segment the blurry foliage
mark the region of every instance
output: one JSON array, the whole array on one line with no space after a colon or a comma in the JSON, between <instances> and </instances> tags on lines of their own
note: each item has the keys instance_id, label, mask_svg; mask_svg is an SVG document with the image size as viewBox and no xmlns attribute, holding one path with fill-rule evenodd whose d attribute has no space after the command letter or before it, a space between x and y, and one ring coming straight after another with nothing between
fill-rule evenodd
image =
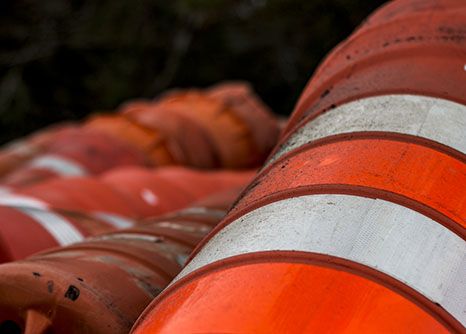
<instances>
[{"instance_id":1,"label":"blurry foliage","mask_svg":"<svg viewBox=\"0 0 466 334\"><path fill-rule=\"evenodd\" d=\"M56 121L68 119L80 119L94 110L112 109L125 100L137 97L152 97L171 87L206 86L225 79L242 79L250 81L261 96L276 112L286 114L290 112L301 90L319 62L330 49L349 34L359 22L384 1L380 0L138 0L129 1L53 0L40 1L25 0L1 0L0 6L0 143Z\"/></svg>"}]
</instances>

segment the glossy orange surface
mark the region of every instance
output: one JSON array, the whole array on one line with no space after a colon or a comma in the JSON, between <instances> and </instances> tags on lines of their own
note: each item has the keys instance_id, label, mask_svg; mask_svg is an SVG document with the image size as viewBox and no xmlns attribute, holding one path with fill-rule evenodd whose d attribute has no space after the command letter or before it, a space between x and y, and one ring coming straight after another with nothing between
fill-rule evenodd
<instances>
[{"instance_id":1,"label":"glossy orange surface","mask_svg":"<svg viewBox=\"0 0 466 334\"><path fill-rule=\"evenodd\" d=\"M446 154L431 148L417 144L385 139L353 139L323 144L319 146L309 146L277 162L263 173L233 210L237 212L271 196L290 197L292 192L311 193L326 187L324 192L343 193L372 196L383 199L402 202L401 204L407 206L413 201L421 204L449 218L459 225L453 229L465 231L466 223L466 164ZM404 198L392 198L392 194L400 195Z\"/></svg>"},{"instance_id":2,"label":"glossy orange surface","mask_svg":"<svg viewBox=\"0 0 466 334\"><path fill-rule=\"evenodd\" d=\"M206 272L202 275L188 280L177 289L157 300L148 307L133 329L134 334L175 333L300 333L429 333L436 334L449 332L437 320L409 300L379 284L356 275L334 269L307 264L271 262L267 263L245 264Z\"/></svg>"}]
</instances>

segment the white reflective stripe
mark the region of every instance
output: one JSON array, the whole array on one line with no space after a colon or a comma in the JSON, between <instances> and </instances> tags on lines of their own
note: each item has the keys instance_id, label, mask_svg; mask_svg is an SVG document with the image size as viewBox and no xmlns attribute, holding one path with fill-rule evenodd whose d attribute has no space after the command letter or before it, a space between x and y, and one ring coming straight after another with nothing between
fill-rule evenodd
<instances>
[{"instance_id":1,"label":"white reflective stripe","mask_svg":"<svg viewBox=\"0 0 466 334\"><path fill-rule=\"evenodd\" d=\"M226 211L218 209L214 209L205 207L188 207L190 208L183 209L177 212L185 214L202 215L208 214L210 215L214 215L220 219L224 217L226 215Z\"/></svg>"},{"instance_id":2,"label":"white reflective stripe","mask_svg":"<svg viewBox=\"0 0 466 334\"><path fill-rule=\"evenodd\" d=\"M51 236L55 239L60 246L65 246L77 242L82 241L84 237L76 228L73 224L64 218L52 212L48 211L40 210L33 208L15 208L19 211L28 216L40 224L43 228L49 232Z\"/></svg>"},{"instance_id":3,"label":"white reflective stripe","mask_svg":"<svg viewBox=\"0 0 466 334\"><path fill-rule=\"evenodd\" d=\"M466 326L466 243L458 236L440 224L417 212L399 205L381 200L345 195L308 195L280 201L258 208L228 225L211 239L177 277L176 280L201 267L219 260L237 255L262 251L297 251L312 252L334 256L366 265L403 282L432 301L438 303Z\"/></svg>"},{"instance_id":4,"label":"white reflective stripe","mask_svg":"<svg viewBox=\"0 0 466 334\"><path fill-rule=\"evenodd\" d=\"M288 152L310 142L327 136L346 133L365 131L381 131L405 134L426 138L453 148L466 154L466 106L446 100L429 97L409 95L387 95L367 98L345 104L324 113L297 130L267 163L269 164Z\"/></svg>"},{"instance_id":5,"label":"white reflective stripe","mask_svg":"<svg viewBox=\"0 0 466 334\"><path fill-rule=\"evenodd\" d=\"M125 217L116 214L105 212L94 212L93 215L100 220L114 227L119 229L124 228L130 227L134 225L134 221Z\"/></svg>"},{"instance_id":6,"label":"white reflective stripe","mask_svg":"<svg viewBox=\"0 0 466 334\"><path fill-rule=\"evenodd\" d=\"M0 186L0 196L6 194L8 194L12 192L12 189L8 187L4 186Z\"/></svg>"},{"instance_id":7,"label":"white reflective stripe","mask_svg":"<svg viewBox=\"0 0 466 334\"><path fill-rule=\"evenodd\" d=\"M21 140L16 140L12 142L8 143L2 148L6 151L8 151L14 154L23 155L29 155L35 152L34 146L30 145L27 140L19 139Z\"/></svg>"},{"instance_id":8,"label":"white reflective stripe","mask_svg":"<svg viewBox=\"0 0 466 334\"><path fill-rule=\"evenodd\" d=\"M153 243L157 243L163 241L163 238L152 235L139 233L112 233L112 234L96 236L86 239L89 241L96 241L103 240L101 241L114 240L134 240L145 241Z\"/></svg>"},{"instance_id":9,"label":"white reflective stripe","mask_svg":"<svg viewBox=\"0 0 466 334\"><path fill-rule=\"evenodd\" d=\"M152 226L156 225L156 226L168 228L180 231L191 233L195 233L205 235L209 230L210 232L211 228L201 224L203 223L199 223L195 226L174 222L166 221L160 221L162 222L157 222L152 224Z\"/></svg>"},{"instance_id":10,"label":"white reflective stripe","mask_svg":"<svg viewBox=\"0 0 466 334\"><path fill-rule=\"evenodd\" d=\"M15 207L26 207L40 209L44 210L48 208L48 204L38 199L31 197L18 194L0 194L0 205L4 206Z\"/></svg>"},{"instance_id":11,"label":"white reflective stripe","mask_svg":"<svg viewBox=\"0 0 466 334\"><path fill-rule=\"evenodd\" d=\"M30 162L29 166L32 167L49 170L54 172L60 175L67 176L83 176L88 174L85 168L75 161L61 156L55 155L49 154L51 155L43 155L34 159Z\"/></svg>"}]
</instances>

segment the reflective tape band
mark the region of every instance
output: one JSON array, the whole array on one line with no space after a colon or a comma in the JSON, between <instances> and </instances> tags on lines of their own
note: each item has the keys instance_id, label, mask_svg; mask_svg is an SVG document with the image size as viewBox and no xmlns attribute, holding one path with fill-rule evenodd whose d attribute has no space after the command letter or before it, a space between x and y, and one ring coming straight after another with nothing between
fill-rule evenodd
<instances>
[{"instance_id":1,"label":"reflective tape band","mask_svg":"<svg viewBox=\"0 0 466 334\"><path fill-rule=\"evenodd\" d=\"M0 206L18 207L33 208L45 210L48 208L48 204L38 199L31 197L18 194L0 194Z\"/></svg>"},{"instance_id":2,"label":"reflective tape band","mask_svg":"<svg viewBox=\"0 0 466 334\"><path fill-rule=\"evenodd\" d=\"M179 231L190 233L194 233L204 235L211 230L211 228L202 224L192 225L169 221L159 221L161 222L156 222L155 224L160 227L168 228Z\"/></svg>"},{"instance_id":3,"label":"reflective tape band","mask_svg":"<svg viewBox=\"0 0 466 334\"><path fill-rule=\"evenodd\" d=\"M93 215L100 220L118 229L130 227L134 225L134 221L125 217L111 213L105 212L94 212Z\"/></svg>"},{"instance_id":4,"label":"reflective tape band","mask_svg":"<svg viewBox=\"0 0 466 334\"><path fill-rule=\"evenodd\" d=\"M202 215L208 214L209 215L218 217L220 219L224 217L226 215L226 211L219 209L215 209L204 207L188 207L190 208L183 209L177 212L185 214Z\"/></svg>"},{"instance_id":5,"label":"reflective tape band","mask_svg":"<svg viewBox=\"0 0 466 334\"><path fill-rule=\"evenodd\" d=\"M6 194L8 194L12 192L12 189L8 187L4 186L0 186L0 196Z\"/></svg>"},{"instance_id":6,"label":"reflective tape band","mask_svg":"<svg viewBox=\"0 0 466 334\"><path fill-rule=\"evenodd\" d=\"M375 131L392 132L417 136L431 140L455 149L466 154L466 106L443 99L422 96L406 95L387 95L367 98L345 104L320 115L295 131L293 135L287 140L267 163L271 163L290 151L315 140L332 135L365 131Z\"/></svg>"},{"instance_id":7,"label":"reflective tape band","mask_svg":"<svg viewBox=\"0 0 466 334\"><path fill-rule=\"evenodd\" d=\"M404 283L435 303L439 304L465 326L466 324L466 244L462 239L445 227L411 209L386 201L346 195L308 195L275 202L257 209L236 220L215 235L211 239L177 277L176 280L199 268L216 261L241 254L276 250L313 252L337 257L362 264L384 273Z\"/></svg>"},{"instance_id":8,"label":"reflective tape band","mask_svg":"<svg viewBox=\"0 0 466 334\"><path fill-rule=\"evenodd\" d=\"M19 139L5 145L3 149L9 153L17 154L18 155L27 156L32 154L38 149L32 145L26 140Z\"/></svg>"},{"instance_id":9,"label":"reflective tape band","mask_svg":"<svg viewBox=\"0 0 466 334\"><path fill-rule=\"evenodd\" d=\"M466 163L428 146L388 139L354 138L354 139L331 142L323 145L311 146L295 154L289 155L278 163L271 165L269 169L255 180L254 186L250 186L229 214L235 214L274 197L291 197L291 194L330 193L340 193L384 199L414 209L446 226L466 240Z\"/></svg>"},{"instance_id":10,"label":"reflective tape band","mask_svg":"<svg viewBox=\"0 0 466 334\"><path fill-rule=\"evenodd\" d=\"M113 234L103 235L88 238L87 241L96 241L103 240L101 241L114 240L132 240L145 241L149 242L154 243L162 242L164 238L156 236L147 234L137 233L111 233Z\"/></svg>"},{"instance_id":11,"label":"reflective tape band","mask_svg":"<svg viewBox=\"0 0 466 334\"><path fill-rule=\"evenodd\" d=\"M18 207L17 210L28 216L41 225L57 242L61 246L68 245L77 242L82 241L84 237L71 222L62 217L61 216L49 211L39 210L35 208Z\"/></svg>"},{"instance_id":12,"label":"reflective tape band","mask_svg":"<svg viewBox=\"0 0 466 334\"><path fill-rule=\"evenodd\" d=\"M83 176L88 174L86 169L75 161L61 156L55 155L43 155L39 157L32 160L29 166L36 168L49 170L60 175L65 176Z\"/></svg>"}]
</instances>

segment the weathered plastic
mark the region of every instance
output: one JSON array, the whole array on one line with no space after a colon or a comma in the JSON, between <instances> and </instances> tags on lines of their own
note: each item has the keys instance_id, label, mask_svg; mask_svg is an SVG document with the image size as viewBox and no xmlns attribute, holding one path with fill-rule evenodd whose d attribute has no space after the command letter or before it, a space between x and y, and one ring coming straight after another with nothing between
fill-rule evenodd
<instances>
[{"instance_id":1,"label":"weathered plastic","mask_svg":"<svg viewBox=\"0 0 466 334\"><path fill-rule=\"evenodd\" d=\"M92 130L79 128L72 131L68 131L55 136L53 142L49 144L44 152L28 162L27 164L11 173L4 178L2 184L9 187L21 187L43 181L58 176L62 177L92 175L97 175L114 167L132 165L145 165L145 159L142 154L117 138L114 138L103 133Z\"/></svg>"},{"instance_id":2,"label":"weathered plastic","mask_svg":"<svg viewBox=\"0 0 466 334\"><path fill-rule=\"evenodd\" d=\"M84 242L38 254L25 260L0 266L0 329L11 328L16 331L30 334L49 333L128 333L133 323L145 307L170 281L181 269L190 251L215 222L219 221L238 194L238 190L230 190L228 193L197 203L195 207L163 217L150 219L140 223L137 227L95 237Z\"/></svg>"},{"instance_id":3,"label":"weathered plastic","mask_svg":"<svg viewBox=\"0 0 466 334\"><path fill-rule=\"evenodd\" d=\"M166 290L149 305L133 328L132 333L401 333L466 333L466 228L466 135L465 35L466 2L459 0L401 0L391 2L384 6L327 57L304 90L280 142L266 165L243 193L229 214L196 248L187 264Z\"/></svg>"},{"instance_id":4,"label":"weathered plastic","mask_svg":"<svg viewBox=\"0 0 466 334\"><path fill-rule=\"evenodd\" d=\"M65 246L96 234L124 228L134 225L135 221L145 218L175 211L190 205L201 198L223 190L246 185L254 175L252 171L236 172L219 171L215 172L197 171L179 167L167 167L154 170L128 167L108 173L99 178L84 177L57 179L22 189L22 190L0 196L0 263L21 259L41 250L58 246Z\"/></svg>"},{"instance_id":5,"label":"weathered plastic","mask_svg":"<svg viewBox=\"0 0 466 334\"><path fill-rule=\"evenodd\" d=\"M183 157L193 165L201 167L223 167L232 168L256 166L261 163L275 143L279 133L278 123L266 106L255 97L251 89L245 85L239 84L224 84L205 91L194 90L176 91L167 94L149 105L141 105L137 108L129 108L123 111L126 116L141 124L167 133L167 138L175 138L174 150L178 150Z\"/></svg>"}]
</instances>

